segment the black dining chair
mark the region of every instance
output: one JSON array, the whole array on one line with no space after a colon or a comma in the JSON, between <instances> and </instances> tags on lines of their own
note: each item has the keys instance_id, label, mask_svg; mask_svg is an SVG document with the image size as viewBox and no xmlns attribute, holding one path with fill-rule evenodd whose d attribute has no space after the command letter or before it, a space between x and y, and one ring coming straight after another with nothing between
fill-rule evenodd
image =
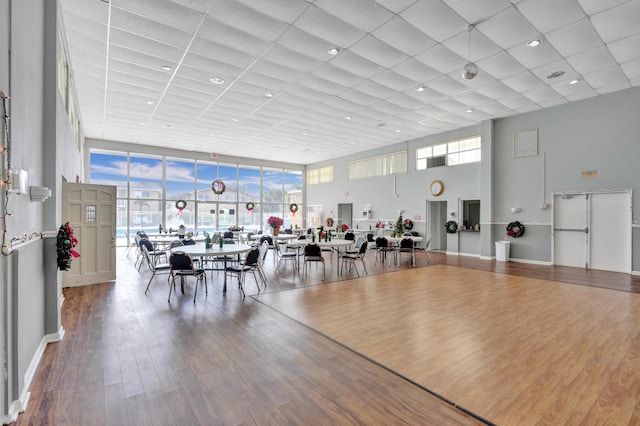
<instances>
[{"instance_id":1,"label":"black dining chair","mask_svg":"<svg viewBox=\"0 0 640 426\"><path fill-rule=\"evenodd\" d=\"M187 276L193 276L196 280L194 291L194 304L196 301L198 282L204 281L205 291L208 296L207 281L205 271L202 269L196 269L194 266L194 262L189 254L179 251L175 251L169 256L170 272L169 270L171 280L168 301L169 303L170 301L172 290L175 290L175 283L176 277L180 277L181 281L181 290L184 295L184 284Z\"/></svg>"},{"instance_id":2,"label":"black dining chair","mask_svg":"<svg viewBox=\"0 0 640 426\"><path fill-rule=\"evenodd\" d=\"M358 277L359 277L359 273L358 269L356 265L356 261L359 260L361 261L365 272L368 276L368 271L367 271L365 262L365 258L367 251L367 241L363 241L359 248L358 253L347 253L341 256L342 262L343 263L342 268L340 272L342 274L345 268L345 263L349 263L356 271Z\"/></svg>"},{"instance_id":3,"label":"black dining chair","mask_svg":"<svg viewBox=\"0 0 640 426\"><path fill-rule=\"evenodd\" d=\"M325 277L325 262L323 257L321 248L318 244L314 243L310 243L305 245L303 253L304 260L303 267L303 276L306 276L307 272L307 264L312 262L317 263L321 263L323 270L323 281Z\"/></svg>"},{"instance_id":4,"label":"black dining chair","mask_svg":"<svg viewBox=\"0 0 640 426\"><path fill-rule=\"evenodd\" d=\"M257 271L263 280L259 270L260 264L260 251L258 247L253 247L247 254L242 262L225 268L225 280L228 274L230 274L237 277L243 298L245 297L244 284L247 272L252 272L259 294L260 290L260 284L255 273Z\"/></svg>"}]
</instances>

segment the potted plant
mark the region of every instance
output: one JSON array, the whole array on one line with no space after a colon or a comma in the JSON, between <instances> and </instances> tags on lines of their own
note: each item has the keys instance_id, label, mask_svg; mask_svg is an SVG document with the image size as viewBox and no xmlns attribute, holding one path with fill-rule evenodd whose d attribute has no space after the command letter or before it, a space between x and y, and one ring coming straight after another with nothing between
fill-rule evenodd
<instances>
[{"instance_id":1,"label":"potted plant","mask_svg":"<svg viewBox=\"0 0 640 426\"><path fill-rule=\"evenodd\" d=\"M272 229L272 234L274 235L278 235L279 231L279 227L283 225L283 219L279 217L274 216L270 216L267 221L269 225Z\"/></svg>"}]
</instances>

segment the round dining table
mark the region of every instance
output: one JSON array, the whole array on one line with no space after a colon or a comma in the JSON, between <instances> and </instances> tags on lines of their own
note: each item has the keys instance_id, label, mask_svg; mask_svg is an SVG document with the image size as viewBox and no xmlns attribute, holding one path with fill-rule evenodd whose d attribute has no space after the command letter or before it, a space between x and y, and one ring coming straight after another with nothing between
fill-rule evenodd
<instances>
[{"instance_id":1,"label":"round dining table","mask_svg":"<svg viewBox=\"0 0 640 426\"><path fill-rule=\"evenodd\" d=\"M206 248L204 244L197 244L195 245L181 246L171 249L171 252L180 251L196 257L222 257L224 264L224 270L227 266L227 261L229 256L238 255L249 252L252 248L252 246L239 244L224 244L221 248L219 245L215 245L210 248ZM227 290L227 279L225 273L224 277L223 290L223 294L225 294Z\"/></svg>"},{"instance_id":2,"label":"round dining table","mask_svg":"<svg viewBox=\"0 0 640 426\"><path fill-rule=\"evenodd\" d=\"M340 272L340 265L339 258L340 252L351 246L355 244L355 240L350 240L338 239L334 238L331 240L323 241L325 240L317 241L313 241L312 238L307 238L300 240L296 239L296 240L288 242L289 245L303 247L309 243L313 243L317 244L322 248L335 248L338 252L338 256L337 269L338 275Z\"/></svg>"}]
</instances>

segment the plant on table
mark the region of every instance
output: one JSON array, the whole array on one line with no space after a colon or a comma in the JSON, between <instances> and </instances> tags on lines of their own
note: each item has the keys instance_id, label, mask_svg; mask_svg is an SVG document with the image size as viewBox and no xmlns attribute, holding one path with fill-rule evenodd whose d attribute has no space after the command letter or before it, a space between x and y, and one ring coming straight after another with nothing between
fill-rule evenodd
<instances>
[{"instance_id":1,"label":"plant on table","mask_svg":"<svg viewBox=\"0 0 640 426\"><path fill-rule=\"evenodd\" d=\"M267 221L270 227L274 229L278 228L284 224L282 223L284 223L282 218L275 216L270 216Z\"/></svg>"}]
</instances>

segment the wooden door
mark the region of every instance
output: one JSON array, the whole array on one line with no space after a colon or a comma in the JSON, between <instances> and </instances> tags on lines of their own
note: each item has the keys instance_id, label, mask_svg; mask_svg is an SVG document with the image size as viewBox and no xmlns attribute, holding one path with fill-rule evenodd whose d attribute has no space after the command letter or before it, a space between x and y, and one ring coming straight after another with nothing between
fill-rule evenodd
<instances>
[{"instance_id":1,"label":"wooden door","mask_svg":"<svg viewBox=\"0 0 640 426\"><path fill-rule=\"evenodd\" d=\"M78 241L76 249L80 254L79 258L73 259L70 270L63 273L63 287L69 287L100 283L115 280L116 276L115 250L116 246L115 232L116 228L116 186L64 183L62 192L63 200L62 223L69 222Z\"/></svg>"}]
</instances>

